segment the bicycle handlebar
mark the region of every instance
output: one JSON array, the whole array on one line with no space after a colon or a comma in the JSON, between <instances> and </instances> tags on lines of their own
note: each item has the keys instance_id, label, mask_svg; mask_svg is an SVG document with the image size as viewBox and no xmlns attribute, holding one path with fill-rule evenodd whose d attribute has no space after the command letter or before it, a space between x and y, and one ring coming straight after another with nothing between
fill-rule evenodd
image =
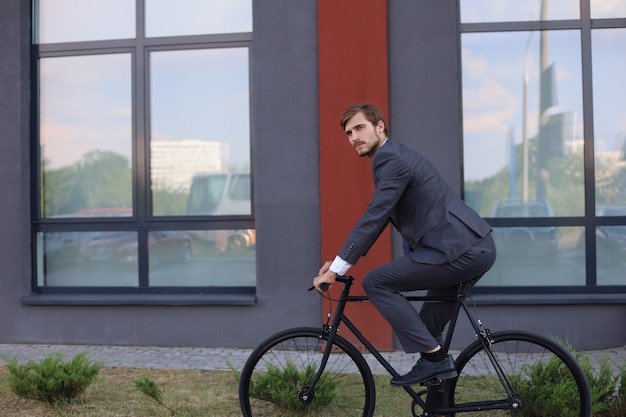
<instances>
[{"instance_id":1,"label":"bicycle handlebar","mask_svg":"<svg viewBox=\"0 0 626 417\"><path fill-rule=\"evenodd\" d=\"M338 282L345 283L352 281L354 278L351 276L344 276L340 275L336 277L336 281ZM326 291L330 288L330 284L326 283L322 283L321 285L320 283L320 290L325 292ZM311 291L315 289L315 286L311 286L307 291Z\"/></svg>"}]
</instances>

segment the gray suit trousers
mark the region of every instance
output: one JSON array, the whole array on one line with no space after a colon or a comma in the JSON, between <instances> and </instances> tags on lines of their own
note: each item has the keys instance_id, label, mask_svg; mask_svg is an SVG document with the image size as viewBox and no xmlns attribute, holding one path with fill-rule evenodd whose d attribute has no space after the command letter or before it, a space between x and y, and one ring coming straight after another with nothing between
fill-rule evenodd
<instances>
[{"instance_id":1,"label":"gray suit trousers","mask_svg":"<svg viewBox=\"0 0 626 417\"><path fill-rule=\"evenodd\" d=\"M428 290L428 296L456 296L460 284L481 275L491 268L496 259L496 249L491 233L455 260L444 264L428 264L416 262L407 255L385 264L369 272L363 280L362 287L373 304L390 324L403 348L406 353L425 352L433 349L442 344L442 334L454 311L454 303L438 302L425 302L419 312L401 293L419 290Z\"/></svg>"}]
</instances>

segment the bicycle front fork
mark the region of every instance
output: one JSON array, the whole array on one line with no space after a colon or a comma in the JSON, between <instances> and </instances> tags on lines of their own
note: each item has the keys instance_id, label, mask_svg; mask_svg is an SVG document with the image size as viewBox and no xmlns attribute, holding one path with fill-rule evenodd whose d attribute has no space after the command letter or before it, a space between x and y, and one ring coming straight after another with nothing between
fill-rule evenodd
<instances>
[{"instance_id":1,"label":"bicycle front fork","mask_svg":"<svg viewBox=\"0 0 626 417\"><path fill-rule=\"evenodd\" d=\"M299 394L300 400L304 403L309 403L313 400L314 394L314 389L317 383L322 376L332 349L334 339L337 332L337 327L332 327L327 324L324 324L320 332L319 339L326 339L326 344L322 358L317 371L309 385L303 388Z\"/></svg>"}]
</instances>

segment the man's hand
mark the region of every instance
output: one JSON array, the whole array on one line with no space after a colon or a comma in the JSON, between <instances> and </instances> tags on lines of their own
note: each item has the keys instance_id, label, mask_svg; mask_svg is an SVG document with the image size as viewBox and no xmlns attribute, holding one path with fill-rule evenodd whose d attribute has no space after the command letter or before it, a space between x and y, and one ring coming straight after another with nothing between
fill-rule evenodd
<instances>
[{"instance_id":1,"label":"man's hand","mask_svg":"<svg viewBox=\"0 0 626 417\"><path fill-rule=\"evenodd\" d=\"M322 291L320 287L321 284L324 283L328 284L329 286L333 284L336 280L337 274L329 269L331 262L327 260L318 272L318 276L314 278L313 283L314 287L319 291Z\"/></svg>"}]
</instances>

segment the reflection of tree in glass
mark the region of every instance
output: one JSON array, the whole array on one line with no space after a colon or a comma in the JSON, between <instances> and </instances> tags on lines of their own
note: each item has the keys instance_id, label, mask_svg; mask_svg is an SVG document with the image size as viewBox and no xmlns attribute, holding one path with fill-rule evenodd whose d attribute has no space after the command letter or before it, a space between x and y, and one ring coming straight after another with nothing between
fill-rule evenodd
<instances>
[{"instance_id":1,"label":"reflection of tree in glass","mask_svg":"<svg viewBox=\"0 0 626 417\"><path fill-rule=\"evenodd\" d=\"M48 170L44 169L42 173L42 215L46 217L72 214L82 210L98 208L125 208L132 207L132 177L129 159L112 151L94 150L85 154L80 161L70 166Z\"/></svg>"},{"instance_id":2,"label":"reflection of tree in glass","mask_svg":"<svg viewBox=\"0 0 626 417\"><path fill-rule=\"evenodd\" d=\"M157 216L170 215L184 215L186 208L188 196L188 192L182 189L171 190L167 188L159 187L153 187L152 196L152 205L153 215Z\"/></svg>"},{"instance_id":3,"label":"reflection of tree in glass","mask_svg":"<svg viewBox=\"0 0 626 417\"><path fill-rule=\"evenodd\" d=\"M597 205L626 205L626 139L621 151L615 153L613 158L596 158L596 195Z\"/></svg>"},{"instance_id":4,"label":"reflection of tree in glass","mask_svg":"<svg viewBox=\"0 0 626 417\"><path fill-rule=\"evenodd\" d=\"M584 196L583 192L584 182L584 175L583 158L582 149L549 158L545 171L547 178L547 199L556 216L581 216L584 212ZM510 194L510 168L507 164L498 172L492 176L479 181L466 181L465 186L465 197L467 202L479 211L481 215L489 217L496 203L507 199ZM537 162L535 157L537 150L537 137L529 140L530 152L529 171L533 173L537 172ZM522 165L522 144L517 144L516 163L518 167ZM536 192L536 184L533 180L529 185L529 195L531 200L535 200ZM517 169L515 181L518 190L522 189L521 185L523 180L521 170Z\"/></svg>"}]
</instances>

